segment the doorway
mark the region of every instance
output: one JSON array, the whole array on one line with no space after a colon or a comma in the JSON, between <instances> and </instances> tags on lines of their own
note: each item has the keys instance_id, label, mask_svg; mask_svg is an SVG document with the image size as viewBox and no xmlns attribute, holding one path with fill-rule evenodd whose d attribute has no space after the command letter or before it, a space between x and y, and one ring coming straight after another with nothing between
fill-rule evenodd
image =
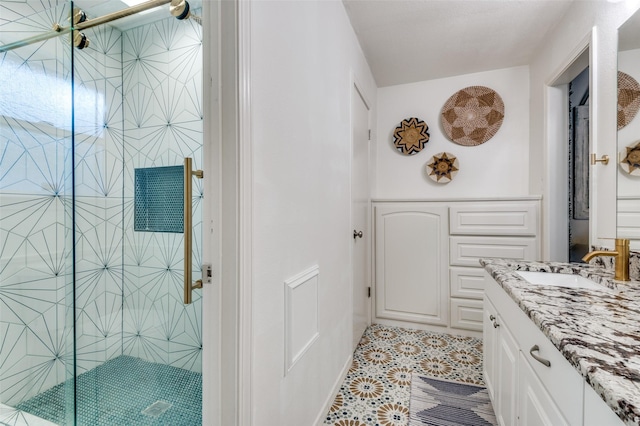
<instances>
[{"instance_id":1,"label":"doorway","mask_svg":"<svg viewBox=\"0 0 640 426\"><path fill-rule=\"evenodd\" d=\"M352 350L356 348L366 328L371 323L371 305L370 268L368 259L370 258L370 228L369 157L369 112L370 108L356 84L353 84L351 98L352 142L351 201L351 211L353 230L352 260L353 336Z\"/></svg>"},{"instance_id":2,"label":"doorway","mask_svg":"<svg viewBox=\"0 0 640 426\"><path fill-rule=\"evenodd\" d=\"M588 67L569 83L569 200L569 262L581 262L582 257L589 252L589 68Z\"/></svg>"}]
</instances>

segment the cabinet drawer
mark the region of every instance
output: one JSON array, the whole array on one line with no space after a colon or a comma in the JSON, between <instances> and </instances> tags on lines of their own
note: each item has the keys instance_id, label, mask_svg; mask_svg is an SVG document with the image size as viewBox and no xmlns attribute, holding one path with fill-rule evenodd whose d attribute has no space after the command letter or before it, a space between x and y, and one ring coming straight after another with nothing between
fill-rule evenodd
<instances>
[{"instance_id":1,"label":"cabinet drawer","mask_svg":"<svg viewBox=\"0 0 640 426\"><path fill-rule=\"evenodd\" d=\"M535 236L537 232L538 214L538 208L536 203L519 202L515 203L490 203L485 204L473 203L451 206L449 211L450 219L450 235L493 235L504 236Z\"/></svg>"},{"instance_id":2,"label":"cabinet drawer","mask_svg":"<svg viewBox=\"0 0 640 426\"><path fill-rule=\"evenodd\" d=\"M582 425L582 409L575 409L582 406L585 381L582 377L543 333L523 312L519 312L519 323L520 332L516 337L522 350L522 354L531 368L542 383L556 405L570 425ZM535 359L529 352L536 344L540 349L533 354L550 362L550 366L545 365Z\"/></svg>"},{"instance_id":3,"label":"cabinet drawer","mask_svg":"<svg viewBox=\"0 0 640 426\"><path fill-rule=\"evenodd\" d=\"M484 269L480 268L466 267L450 267L450 293L452 297L482 300L484 292L485 278Z\"/></svg>"},{"instance_id":4,"label":"cabinet drawer","mask_svg":"<svg viewBox=\"0 0 640 426\"><path fill-rule=\"evenodd\" d=\"M590 385L585 384L584 401L584 426L599 426L603 425L614 426L624 426L623 422L612 409L595 391Z\"/></svg>"},{"instance_id":5,"label":"cabinet drawer","mask_svg":"<svg viewBox=\"0 0 640 426\"><path fill-rule=\"evenodd\" d=\"M452 298L450 300L450 323L452 328L476 331L483 331L483 300L476 300Z\"/></svg>"},{"instance_id":6,"label":"cabinet drawer","mask_svg":"<svg viewBox=\"0 0 640 426\"><path fill-rule=\"evenodd\" d=\"M537 256L537 247L536 238L532 237L491 237L469 236L452 236L450 239L450 264L453 266L468 266L479 267L479 258L499 258L517 260L534 260Z\"/></svg>"}]
</instances>

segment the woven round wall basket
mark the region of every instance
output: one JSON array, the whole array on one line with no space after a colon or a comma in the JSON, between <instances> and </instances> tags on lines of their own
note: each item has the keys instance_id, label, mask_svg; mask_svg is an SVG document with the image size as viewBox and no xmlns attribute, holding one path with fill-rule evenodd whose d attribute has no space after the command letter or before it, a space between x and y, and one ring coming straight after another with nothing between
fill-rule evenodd
<instances>
[{"instance_id":1,"label":"woven round wall basket","mask_svg":"<svg viewBox=\"0 0 640 426\"><path fill-rule=\"evenodd\" d=\"M619 164L623 171L631 175L636 176L640 176L640 141L636 141L635 143L623 149L620 153L619 157L620 159Z\"/></svg>"},{"instance_id":2,"label":"woven round wall basket","mask_svg":"<svg viewBox=\"0 0 640 426\"><path fill-rule=\"evenodd\" d=\"M421 151L429 140L428 126L425 122L417 118L413 117L404 120L396 127L393 134L394 138L393 141L394 145L399 152L405 155L413 155Z\"/></svg>"},{"instance_id":3,"label":"woven round wall basket","mask_svg":"<svg viewBox=\"0 0 640 426\"><path fill-rule=\"evenodd\" d=\"M484 143L494 136L499 129L504 119L504 104L498 93L488 87L480 86L471 86L458 91L447 100L442 109L441 121L445 133L450 140L460 145L467 146L476 146Z\"/></svg>"},{"instance_id":4,"label":"woven round wall basket","mask_svg":"<svg viewBox=\"0 0 640 426\"><path fill-rule=\"evenodd\" d=\"M618 94L617 117L617 127L619 131L621 129L631 122L637 113L640 106L640 84L632 77L624 72L618 71Z\"/></svg>"},{"instance_id":5,"label":"woven round wall basket","mask_svg":"<svg viewBox=\"0 0 640 426\"><path fill-rule=\"evenodd\" d=\"M459 163L457 158L453 154L446 152L441 152L431 157L431 158L426 165L426 170L428 177L438 183L449 183L457 173L459 169Z\"/></svg>"}]
</instances>

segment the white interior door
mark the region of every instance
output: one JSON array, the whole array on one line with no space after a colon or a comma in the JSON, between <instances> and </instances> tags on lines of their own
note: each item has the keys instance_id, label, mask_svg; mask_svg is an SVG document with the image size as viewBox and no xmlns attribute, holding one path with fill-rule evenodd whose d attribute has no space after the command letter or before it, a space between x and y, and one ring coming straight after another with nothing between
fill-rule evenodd
<instances>
[{"instance_id":1,"label":"white interior door","mask_svg":"<svg viewBox=\"0 0 640 426\"><path fill-rule=\"evenodd\" d=\"M370 203L368 178L369 172L369 108L354 83L352 90L352 160L351 192L352 198L351 216L353 228L353 235L348 236L353 240L352 251L353 327L353 347L356 347L363 333L370 322L370 281L369 254L370 244L369 207Z\"/></svg>"}]
</instances>

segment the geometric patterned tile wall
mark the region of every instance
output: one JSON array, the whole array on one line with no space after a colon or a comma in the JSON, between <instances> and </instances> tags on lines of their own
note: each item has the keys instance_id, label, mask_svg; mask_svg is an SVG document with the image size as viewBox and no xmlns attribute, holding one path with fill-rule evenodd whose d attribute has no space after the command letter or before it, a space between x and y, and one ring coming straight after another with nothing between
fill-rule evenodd
<instances>
[{"instance_id":1,"label":"geometric patterned tile wall","mask_svg":"<svg viewBox=\"0 0 640 426\"><path fill-rule=\"evenodd\" d=\"M109 360L122 354L123 213L122 209L124 153L123 117L122 40L121 32L111 26L102 26L84 31L90 41L89 47L74 53L75 103L75 131L74 146L76 226L75 230L76 258L76 357L78 374L88 371Z\"/></svg>"},{"instance_id":2,"label":"geometric patterned tile wall","mask_svg":"<svg viewBox=\"0 0 640 426\"><path fill-rule=\"evenodd\" d=\"M124 33L106 26L85 31L91 42L89 48L75 54L76 108L75 158L71 158L70 48L64 36L0 55L0 72L23 80L0 91L0 337L0 403L14 405L61 382L70 374L72 362L72 245L76 243L76 325L77 367L81 373L123 353L199 372L201 363L201 293L194 291L194 303L186 308L182 303L182 234L133 232L133 177L135 168L182 164L182 157L192 156L195 168L200 168L202 151L201 28L194 21L179 22L172 18ZM0 4L0 44L49 30L52 22L64 22L69 13L67 1L44 2L4 1ZM200 269L202 183L194 180L194 275ZM74 166L76 175L76 230L71 233L71 170ZM6 93L30 82L31 93ZM37 97L46 95L57 102L47 104ZM33 105L54 105L34 110Z\"/></svg>"},{"instance_id":3,"label":"geometric patterned tile wall","mask_svg":"<svg viewBox=\"0 0 640 426\"><path fill-rule=\"evenodd\" d=\"M125 354L151 361L200 372L202 340L201 325L201 290L194 291L194 302L186 307L183 303L183 233L134 232L134 181L136 168L160 167L182 165L184 157L193 157L194 170L202 167L203 120L202 105L202 27L193 20L179 21L170 17L164 20L123 32L124 120L125 142L124 209L124 333L123 348ZM193 277L200 277L202 221L201 216L202 181L193 179Z\"/></svg>"}]
</instances>

